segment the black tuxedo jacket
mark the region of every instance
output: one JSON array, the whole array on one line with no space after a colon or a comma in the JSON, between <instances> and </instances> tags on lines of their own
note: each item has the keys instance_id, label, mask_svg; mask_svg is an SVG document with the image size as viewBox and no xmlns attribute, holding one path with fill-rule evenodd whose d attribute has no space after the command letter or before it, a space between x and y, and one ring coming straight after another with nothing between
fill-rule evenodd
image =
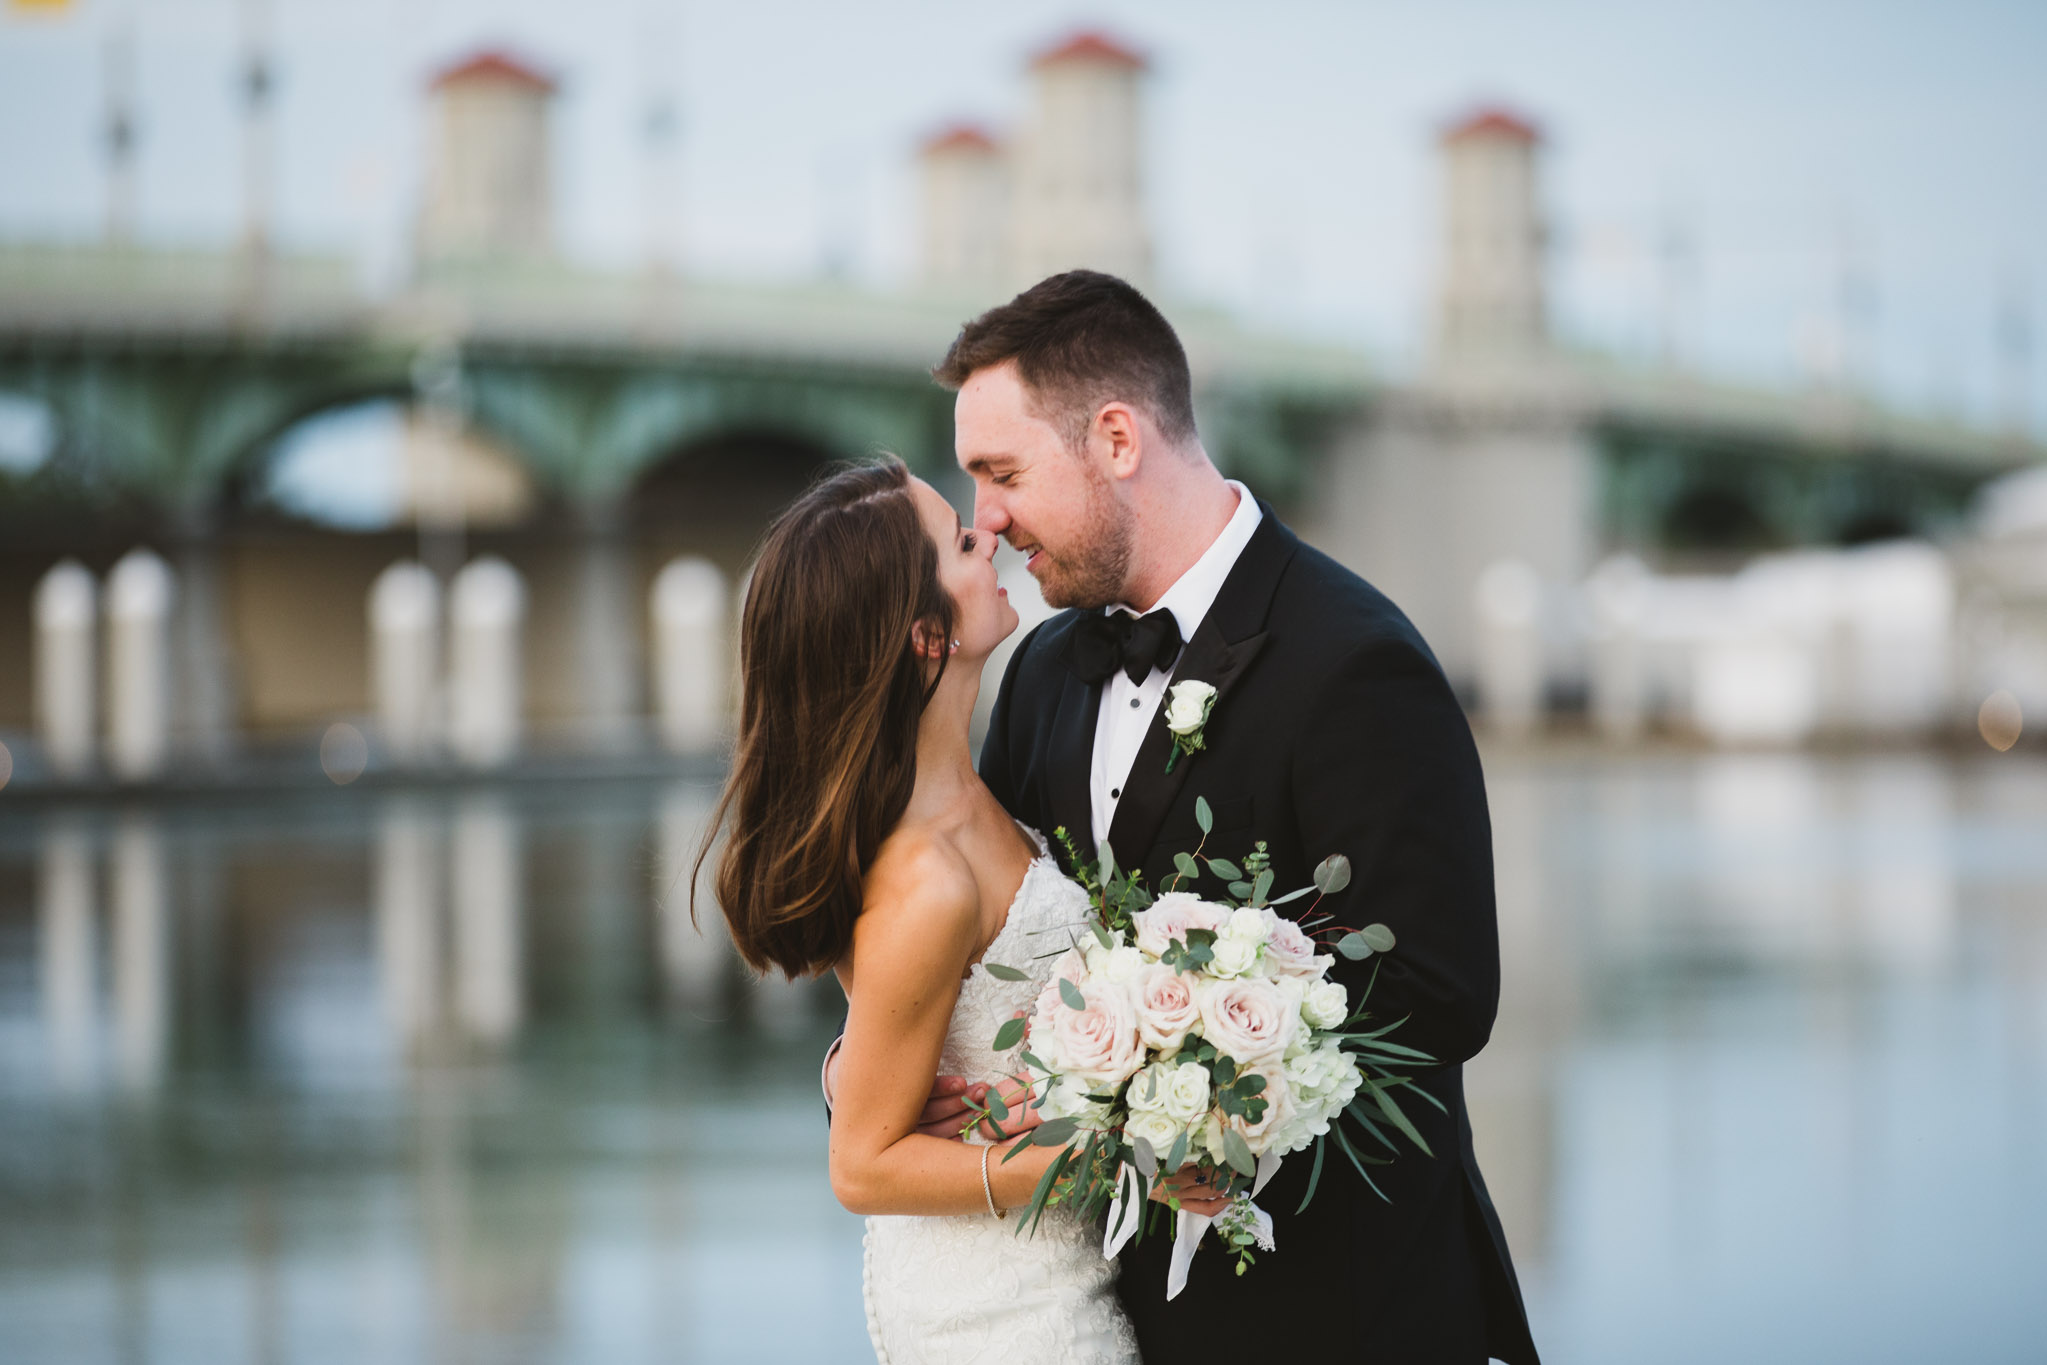
<instances>
[{"instance_id":1,"label":"black tuxedo jacket","mask_svg":"<svg viewBox=\"0 0 2047 1365\"><path fill-rule=\"evenodd\" d=\"M1168 1222L1121 1254L1120 1293L1149 1362L1284 1358L1482 1365L1489 1355L1520 1365L1537 1361L1504 1237L1473 1155L1459 1065L1484 1047L1496 1013L1499 973L1489 822L1480 766L1466 721L1432 654L1400 610L1367 583L1298 540L1269 509L1174 667L1175 680L1202 679L1218 689L1203 749L1166 768L1173 744L1157 714L1130 771L1108 839L1121 866L1142 869L1153 889L1173 875L1173 853L1196 848L1195 798L1205 797L1215 817L1207 853L1236 859L1266 840L1280 891L1306 885L1320 859L1339 852L1351 860L1352 883L1322 906L1352 928L1383 921L1398 937L1391 955L1335 967L1355 1002L1378 965L1369 1005L1377 1022L1406 1019L1393 1038L1439 1060L1418 1082L1444 1103L1446 1115L1414 1097L1402 1106L1429 1142L1433 1160L1405 1141L1395 1162L1371 1170L1390 1203L1373 1194L1332 1141L1312 1205L1297 1215L1312 1162L1307 1151L1289 1158L1259 1201L1275 1218L1277 1247L1239 1278L1217 1244L1196 1254L1185 1292L1167 1304ZM1061 826L1092 857L1089 779L1100 687L1079 681L1065 660L1077 613L1067 611L1038 627L1016 650L1002 683L981 757L981 777L1014 816L1048 833ZM1207 873L1192 890L1223 894Z\"/></svg>"}]
</instances>

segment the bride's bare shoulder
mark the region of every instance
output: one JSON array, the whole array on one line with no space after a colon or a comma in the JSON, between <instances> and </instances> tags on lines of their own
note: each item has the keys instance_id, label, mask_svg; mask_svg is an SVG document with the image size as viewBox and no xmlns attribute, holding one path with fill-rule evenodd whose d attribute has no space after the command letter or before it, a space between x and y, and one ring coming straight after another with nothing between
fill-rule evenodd
<instances>
[{"instance_id":1,"label":"bride's bare shoulder","mask_svg":"<svg viewBox=\"0 0 2047 1365\"><path fill-rule=\"evenodd\" d=\"M939 833L912 827L900 827L882 843L865 879L862 909L855 937L906 932L948 943L957 942L970 951L979 934L979 889L970 863L956 845Z\"/></svg>"}]
</instances>

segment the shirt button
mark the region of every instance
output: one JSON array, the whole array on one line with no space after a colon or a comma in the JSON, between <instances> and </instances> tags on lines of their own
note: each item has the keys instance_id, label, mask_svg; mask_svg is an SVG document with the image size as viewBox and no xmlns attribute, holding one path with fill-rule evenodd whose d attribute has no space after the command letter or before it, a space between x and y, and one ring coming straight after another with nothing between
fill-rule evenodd
<instances>
[{"instance_id":1,"label":"shirt button","mask_svg":"<svg viewBox=\"0 0 2047 1365\"><path fill-rule=\"evenodd\" d=\"M1112 788L1110 795L1112 799L1120 799L1120 788Z\"/></svg>"},{"instance_id":2,"label":"shirt button","mask_svg":"<svg viewBox=\"0 0 2047 1365\"><path fill-rule=\"evenodd\" d=\"M1137 709L1140 705L1140 698L1132 698L1130 702L1131 709Z\"/></svg>"}]
</instances>

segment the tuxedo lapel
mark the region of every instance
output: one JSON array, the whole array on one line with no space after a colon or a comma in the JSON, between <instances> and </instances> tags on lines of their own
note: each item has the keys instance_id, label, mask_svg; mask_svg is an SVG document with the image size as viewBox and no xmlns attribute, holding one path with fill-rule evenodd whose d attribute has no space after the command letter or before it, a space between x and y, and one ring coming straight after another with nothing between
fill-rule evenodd
<instances>
[{"instance_id":1,"label":"tuxedo lapel","mask_svg":"<svg viewBox=\"0 0 2047 1365\"><path fill-rule=\"evenodd\" d=\"M1056 828L1064 826L1083 858L1092 861L1095 856L1090 789L1093 750L1102 683L1085 683L1071 672L1071 632L1059 657L1069 670L1063 678L1048 740L1047 777L1052 826L1044 831L1049 839Z\"/></svg>"},{"instance_id":2,"label":"tuxedo lapel","mask_svg":"<svg viewBox=\"0 0 2047 1365\"><path fill-rule=\"evenodd\" d=\"M1175 664L1173 681L1200 680L1217 688L1209 726L1224 730L1233 722L1226 709L1229 694L1265 645L1264 621L1281 573L1300 543L1263 504L1263 517L1205 617ZM1142 867L1166 816L1192 774L1204 766L1204 751L1181 756L1166 772L1174 740L1164 721L1165 706L1162 701L1137 752L1108 836L1122 866Z\"/></svg>"}]
</instances>

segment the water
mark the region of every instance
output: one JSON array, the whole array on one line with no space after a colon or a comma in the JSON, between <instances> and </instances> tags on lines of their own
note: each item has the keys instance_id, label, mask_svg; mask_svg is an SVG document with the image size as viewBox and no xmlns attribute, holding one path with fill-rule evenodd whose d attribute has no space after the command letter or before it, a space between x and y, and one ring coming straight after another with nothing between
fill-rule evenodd
<instances>
[{"instance_id":1,"label":"water","mask_svg":"<svg viewBox=\"0 0 2047 1365\"><path fill-rule=\"evenodd\" d=\"M859 1223L830 1199L815 1065L836 1021L829 995L749 987L678 908L710 792L699 784L613 783L105 807L13 807L0 823L0 1360L80 1362L867 1361L858 1290ZM1506 981L1495 1042L1469 1072L1474 1124L1548 1359L1559 1362L2038 1360L2047 1336L2047 988L2047 765L2036 758L1530 757L1490 755Z\"/></svg>"}]
</instances>

